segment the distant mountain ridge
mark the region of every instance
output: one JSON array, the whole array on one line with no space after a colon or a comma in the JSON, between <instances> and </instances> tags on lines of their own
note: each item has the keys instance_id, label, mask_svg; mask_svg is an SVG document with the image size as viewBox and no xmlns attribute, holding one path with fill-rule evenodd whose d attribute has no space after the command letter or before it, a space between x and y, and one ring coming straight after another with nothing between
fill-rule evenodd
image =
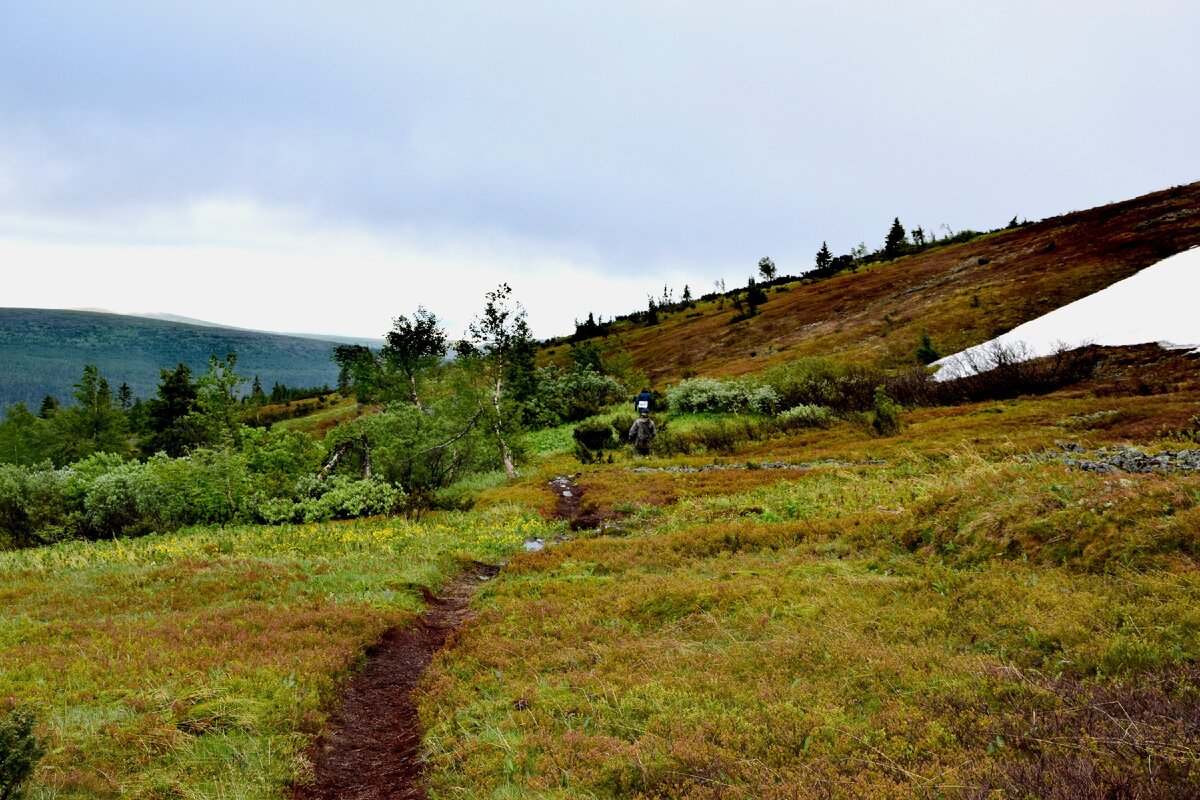
<instances>
[{"instance_id":1,"label":"distant mountain ridge","mask_svg":"<svg viewBox=\"0 0 1200 800\"><path fill-rule=\"evenodd\" d=\"M268 394L275 382L291 387L335 386L339 369L331 358L334 346L347 340L320 339L91 311L0 308L0 411L19 401L35 410L48 393L65 405L71 402L72 389L86 364L94 364L115 392L122 383L128 383L135 397L153 398L161 378L160 371L186 362L197 375L204 371L211 355L238 354L238 372L250 381L257 376Z\"/></svg>"},{"instance_id":2,"label":"distant mountain ridge","mask_svg":"<svg viewBox=\"0 0 1200 800\"><path fill-rule=\"evenodd\" d=\"M144 312L130 315L142 318L206 327L219 328L257 333L295 337L342 344L360 344L366 346L378 348L384 344L383 339L286 331L272 331L228 325L170 313L158 312ZM117 313L99 309L78 309L86 311L93 311L99 313Z\"/></svg>"}]
</instances>

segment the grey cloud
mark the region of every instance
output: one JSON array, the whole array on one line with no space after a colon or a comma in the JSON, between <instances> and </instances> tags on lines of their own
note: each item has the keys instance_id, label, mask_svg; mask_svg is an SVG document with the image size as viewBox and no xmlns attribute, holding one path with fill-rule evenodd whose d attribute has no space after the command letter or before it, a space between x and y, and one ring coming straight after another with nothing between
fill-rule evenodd
<instances>
[{"instance_id":1,"label":"grey cloud","mask_svg":"<svg viewBox=\"0 0 1200 800\"><path fill-rule=\"evenodd\" d=\"M893 215L911 225L994 226L1017 214L1043 216L1196 179L1200 158L1189 143L1199 114L1190 99L1200 60L1194 47L1200 12L1184 3L1017 3L1006 4L585 3L347 4L335 12L317 3L43 3L0 8L0 152L35 153L0 205L50 214L102 216L112 210L231 194L312 209L332 222L390 229L482 230L595 254L612 269L630 272L671 261L737 280L766 252L791 272L806 268L822 239L841 252L862 239L878 245ZM37 163L58 169L51 179L38 181Z\"/></svg>"}]
</instances>

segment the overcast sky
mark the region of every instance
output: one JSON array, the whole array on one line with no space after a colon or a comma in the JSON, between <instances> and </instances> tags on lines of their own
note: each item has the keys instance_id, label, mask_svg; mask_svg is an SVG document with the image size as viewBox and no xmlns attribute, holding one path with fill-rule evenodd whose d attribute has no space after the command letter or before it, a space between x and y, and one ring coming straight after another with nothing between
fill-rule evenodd
<instances>
[{"instance_id":1,"label":"overcast sky","mask_svg":"<svg viewBox=\"0 0 1200 800\"><path fill-rule=\"evenodd\" d=\"M647 294L743 283L765 254L787 275L808 270L823 240L839 254L861 242L879 248L894 216L908 227L985 229L1081 209L1200 179L1200 3L1063 1L947 2L352 2L0 0L0 305L173 313L256 329L381 336L394 318L425 304L458 336L491 287L509 282L539 336L565 333L590 311L606 316L645 307Z\"/></svg>"}]
</instances>

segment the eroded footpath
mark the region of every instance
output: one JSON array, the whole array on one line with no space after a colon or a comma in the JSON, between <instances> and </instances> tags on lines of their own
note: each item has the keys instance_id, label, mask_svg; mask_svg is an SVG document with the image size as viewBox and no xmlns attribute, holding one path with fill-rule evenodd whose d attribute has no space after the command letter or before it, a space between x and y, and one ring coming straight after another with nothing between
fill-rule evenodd
<instances>
[{"instance_id":1,"label":"eroded footpath","mask_svg":"<svg viewBox=\"0 0 1200 800\"><path fill-rule=\"evenodd\" d=\"M308 754L315 768L312 782L292 788L292 800L414 800L425 797L420 750L422 733L411 693L426 672L434 654L443 647L450 633L470 617L470 602L482 583L497 575L500 567L478 564L455 579L440 595L426 597L428 608L411 627L390 629L366 653L366 667L347 681L332 721L331 733L318 739Z\"/></svg>"}]
</instances>

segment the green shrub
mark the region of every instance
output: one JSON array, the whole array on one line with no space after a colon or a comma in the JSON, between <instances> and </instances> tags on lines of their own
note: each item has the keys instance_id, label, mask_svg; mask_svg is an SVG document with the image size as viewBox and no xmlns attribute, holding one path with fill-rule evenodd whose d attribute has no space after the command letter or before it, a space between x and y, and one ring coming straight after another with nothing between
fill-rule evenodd
<instances>
[{"instance_id":1,"label":"green shrub","mask_svg":"<svg viewBox=\"0 0 1200 800\"><path fill-rule=\"evenodd\" d=\"M364 516L393 513L399 510L404 500L404 492L393 485L375 479L352 480L335 477L328 480L329 488L318 498L304 502L303 518L305 522L325 521L331 519L347 519Z\"/></svg>"},{"instance_id":2,"label":"green shrub","mask_svg":"<svg viewBox=\"0 0 1200 800\"><path fill-rule=\"evenodd\" d=\"M875 390L871 420L871 427L877 435L884 436L893 435L899 431L899 408L888 396L881 386Z\"/></svg>"},{"instance_id":3,"label":"green shrub","mask_svg":"<svg viewBox=\"0 0 1200 800\"><path fill-rule=\"evenodd\" d=\"M323 480L307 476L298 481L297 490L302 497L297 501L259 496L251 497L248 507L253 516L259 521L275 524L286 522L316 522L397 513L403 509L407 494L398 487L381 480L372 478L358 480L335 475Z\"/></svg>"},{"instance_id":4,"label":"green shrub","mask_svg":"<svg viewBox=\"0 0 1200 800\"><path fill-rule=\"evenodd\" d=\"M66 534L64 522L70 510L70 503L64 484L63 473L52 468L48 463L32 468L0 463L0 546L28 547L64 538Z\"/></svg>"},{"instance_id":5,"label":"green shrub","mask_svg":"<svg viewBox=\"0 0 1200 800\"><path fill-rule=\"evenodd\" d=\"M762 414L774 413L780 405L780 398L775 388L748 380L722 380L701 377L685 380L667 390L667 399L672 409L682 413L716 412L735 413L750 412Z\"/></svg>"},{"instance_id":6,"label":"green shrub","mask_svg":"<svg viewBox=\"0 0 1200 800\"><path fill-rule=\"evenodd\" d=\"M931 364L941 358L941 354L933 343L931 337L927 332L923 332L921 336L920 342L916 350L916 358L919 363L925 365Z\"/></svg>"},{"instance_id":7,"label":"green shrub","mask_svg":"<svg viewBox=\"0 0 1200 800\"><path fill-rule=\"evenodd\" d=\"M637 418L631 414L619 414L611 420L610 425L617 443L624 443L627 439L629 431ZM657 423L658 434L662 433L666 422L663 420Z\"/></svg>"},{"instance_id":8,"label":"green shrub","mask_svg":"<svg viewBox=\"0 0 1200 800\"><path fill-rule=\"evenodd\" d=\"M761 377L762 384L774 388L781 408L791 408L802 404L824 406L842 415L856 411L866 411L872 409L875 388L883 383L885 377L877 371L857 365L840 365L820 359L802 359L767 370Z\"/></svg>"},{"instance_id":9,"label":"green shrub","mask_svg":"<svg viewBox=\"0 0 1200 800\"><path fill-rule=\"evenodd\" d=\"M780 413L776 419L776 423L780 430L789 431L812 428L829 428L835 421L835 416L829 408L822 406L801 404Z\"/></svg>"},{"instance_id":10,"label":"green shrub","mask_svg":"<svg viewBox=\"0 0 1200 800\"><path fill-rule=\"evenodd\" d=\"M150 467L140 462L130 462L119 466L96 477L87 488L84 500L84 511L87 535L94 537L113 537L132 533L141 534L150 532L159 520L158 514L165 500L165 492Z\"/></svg>"},{"instance_id":11,"label":"green shrub","mask_svg":"<svg viewBox=\"0 0 1200 800\"><path fill-rule=\"evenodd\" d=\"M38 762L47 749L34 732L34 714L28 710L17 708L0 717L0 797L4 800L15 800L23 796L22 786L32 774Z\"/></svg>"},{"instance_id":12,"label":"green shrub","mask_svg":"<svg viewBox=\"0 0 1200 800\"><path fill-rule=\"evenodd\" d=\"M537 391L530 403L527 415L531 424L537 427L550 427L564 423L580 421L599 413L607 406L619 401L626 394L626 388L615 378L599 373L588 367L577 366L567 371L552 365L538 370Z\"/></svg>"},{"instance_id":13,"label":"green shrub","mask_svg":"<svg viewBox=\"0 0 1200 800\"><path fill-rule=\"evenodd\" d=\"M620 439L614 435L614 428L610 423L599 420L588 420L573 428L573 436L575 443L575 456L583 463L594 463L600 460L603 451L612 449L618 446Z\"/></svg>"}]
</instances>

